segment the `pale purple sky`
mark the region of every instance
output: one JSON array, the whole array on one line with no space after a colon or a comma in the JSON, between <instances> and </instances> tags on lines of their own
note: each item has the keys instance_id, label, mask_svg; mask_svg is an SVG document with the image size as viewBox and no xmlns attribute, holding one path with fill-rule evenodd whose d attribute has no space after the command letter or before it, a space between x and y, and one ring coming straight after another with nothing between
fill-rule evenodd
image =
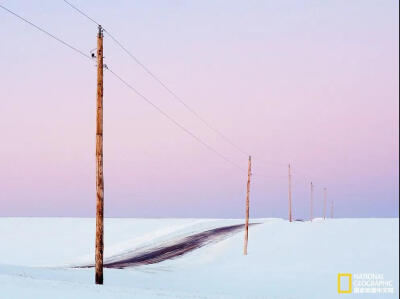
<instances>
[{"instance_id":1,"label":"pale purple sky","mask_svg":"<svg viewBox=\"0 0 400 299\"><path fill-rule=\"evenodd\" d=\"M254 155L250 213L252 217L287 217L287 163L293 164L293 207L295 218L309 217L309 181L315 182L315 215L322 216L322 187L328 187L328 201L334 200L336 217L398 217L398 170L399 26L398 1L119 1L87 1L69 0L102 24L196 111L240 146ZM0 83L0 216L93 216L95 211L95 118L96 68L93 64L0 9ZM239 171L193 140L106 72L104 80L104 134L105 216L134 217L243 217L246 187L246 171ZM243 167L247 168L247 158L222 140L191 115L105 36L104 45L105 62L158 105L219 151ZM3 0L2 4L88 53L96 46L96 26L75 12L62 1L29 1Z\"/></svg>"}]
</instances>

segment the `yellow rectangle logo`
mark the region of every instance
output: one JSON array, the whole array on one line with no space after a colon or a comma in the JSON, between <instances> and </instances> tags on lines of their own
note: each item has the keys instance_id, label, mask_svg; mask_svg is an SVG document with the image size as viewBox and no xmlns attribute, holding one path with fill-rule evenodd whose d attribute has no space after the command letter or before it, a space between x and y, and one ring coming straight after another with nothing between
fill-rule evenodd
<instances>
[{"instance_id":1,"label":"yellow rectangle logo","mask_svg":"<svg viewBox=\"0 0 400 299\"><path fill-rule=\"evenodd\" d=\"M352 291L352 274L348 273L339 273L338 276L338 293L351 293ZM341 287L341 278L344 277L348 277L348 289L346 290L342 290Z\"/></svg>"}]
</instances>

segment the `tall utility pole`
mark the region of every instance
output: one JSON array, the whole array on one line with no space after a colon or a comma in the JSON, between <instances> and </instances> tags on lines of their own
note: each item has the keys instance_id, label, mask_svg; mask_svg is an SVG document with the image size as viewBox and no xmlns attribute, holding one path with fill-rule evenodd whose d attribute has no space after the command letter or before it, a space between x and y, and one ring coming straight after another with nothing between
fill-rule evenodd
<instances>
[{"instance_id":1,"label":"tall utility pole","mask_svg":"<svg viewBox=\"0 0 400 299\"><path fill-rule=\"evenodd\" d=\"M249 202L250 188L251 168L251 156L249 156L248 165L248 176L247 185L246 202L246 206L245 225L245 229L244 248L244 255L247 255L248 240L248 236L249 218Z\"/></svg>"},{"instance_id":2,"label":"tall utility pole","mask_svg":"<svg viewBox=\"0 0 400 299\"><path fill-rule=\"evenodd\" d=\"M291 167L289 163L288 168L288 172L289 188L289 221L292 222L292 199L291 182Z\"/></svg>"},{"instance_id":3,"label":"tall utility pole","mask_svg":"<svg viewBox=\"0 0 400 299\"><path fill-rule=\"evenodd\" d=\"M96 211L96 233L95 256L95 280L96 284L103 284L103 261L104 239L104 232L103 228L104 224L104 189L103 166L103 31L101 26L99 24L97 39L97 108L96 131L96 192L97 196Z\"/></svg>"},{"instance_id":4,"label":"tall utility pole","mask_svg":"<svg viewBox=\"0 0 400 299\"><path fill-rule=\"evenodd\" d=\"M334 204L332 200L331 205L330 218L334 218Z\"/></svg>"},{"instance_id":5,"label":"tall utility pole","mask_svg":"<svg viewBox=\"0 0 400 299\"><path fill-rule=\"evenodd\" d=\"M326 215L327 201L327 188L324 188L324 204L323 217L324 221L326 219Z\"/></svg>"},{"instance_id":6,"label":"tall utility pole","mask_svg":"<svg viewBox=\"0 0 400 299\"><path fill-rule=\"evenodd\" d=\"M314 220L313 219L313 209L314 193L314 187L312 181L311 183L311 187L310 202L310 221Z\"/></svg>"}]
</instances>

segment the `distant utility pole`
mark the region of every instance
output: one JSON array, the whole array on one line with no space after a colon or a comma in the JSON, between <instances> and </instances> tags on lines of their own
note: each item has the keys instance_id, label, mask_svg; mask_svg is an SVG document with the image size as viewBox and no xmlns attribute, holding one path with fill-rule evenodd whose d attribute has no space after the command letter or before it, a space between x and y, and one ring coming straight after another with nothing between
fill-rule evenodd
<instances>
[{"instance_id":1,"label":"distant utility pole","mask_svg":"<svg viewBox=\"0 0 400 299\"><path fill-rule=\"evenodd\" d=\"M248 236L249 216L249 202L250 188L251 168L251 156L249 156L248 165L248 176L247 185L246 202L246 206L245 225L245 229L244 248L244 255L247 255L248 240Z\"/></svg>"},{"instance_id":2,"label":"distant utility pole","mask_svg":"<svg viewBox=\"0 0 400 299\"><path fill-rule=\"evenodd\" d=\"M314 220L313 219L313 209L314 193L314 187L312 181L311 183L311 188L310 203L310 221Z\"/></svg>"},{"instance_id":3,"label":"distant utility pole","mask_svg":"<svg viewBox=\"0 0 400 299\"><path fill-rule=\"evenodd\" d=\"M330 218L334 218L334 203L335 202L331 201L331 205Z\"/></svg>"},{"instance_id":4,"label":"distant utility pole","mask_svg":"<svg viewBox=\"0 0 400 299\"><path fill-rule=\"evenodd\" d=\"M97 195L96 212L96 233L95 256L95 280L96 284L103 284L103 261L104 239L104 232L103 228L104 224L104 189L103 166L103 31L101 26L99 25L98 29L97 44L97 108L96 131L96 191Z\"/></svg>"},{"instance_id":5,"label":"distant utility pole","mask_svg":"<svg viewBox=\"0 0 400 299\"><path fill-rule=\"evenodd\" d=\"M327 202L327 188L324 188L324 204L323 217L324 221L326 218L326 210L327 206L326 208Z\"/></svg>"},{"instance_id":6,"label":"distant utility pole","mask_svg":"<svg viewBox=\"0 0 400 299\"><path fill-rule=\"evenodd\" d=\"M289 163L288 168L288 172L289 188L289 222L292 222L292 198L291 181L291 167Z\"/></svg>"}]
</instances>

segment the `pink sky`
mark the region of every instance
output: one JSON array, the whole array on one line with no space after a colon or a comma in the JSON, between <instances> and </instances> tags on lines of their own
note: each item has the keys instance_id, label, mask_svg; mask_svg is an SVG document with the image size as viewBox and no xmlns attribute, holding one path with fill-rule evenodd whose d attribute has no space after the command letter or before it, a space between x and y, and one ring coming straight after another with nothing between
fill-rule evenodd
<instances>
[{"instance_id":1,"label":"pink sky","mask_svg":"<svg viewBox=\"0 0 400 299\"><path fill-rule=\"evenodd\" d=\"M394 1L310 1L302 4L289 1L206 1L186 3L182 1L134 3L126 1L116 7L103 0L97 7L88 3L76 3L117 36L143 62L195 110L254 157L251 197L251 217L287 217L287 163L293 164L293 200L295 217L308 217L309 184L312 179L316 186L316 216L322 213L322 187L328 187L328 199L335 201L335 214L339 217L398 217L398 99L399 95L398 74L398 3ZM0 10L1 58L0 121L0 216L93 216L95 209L95 110L96 70L94 65L5 12ZM194 141L110 75L105 73L104 104L105 216L138 217L243 217L247 173L239 171ZM106 37L104 41L105 62L153 101L216 149L243 167L247 168L247 158L215 135L190 114ZM2 1L7 6L87 53L96 46L96 27L61 2L45 1L39 5L22 1Z\"/></svg>"}]
</instances>

